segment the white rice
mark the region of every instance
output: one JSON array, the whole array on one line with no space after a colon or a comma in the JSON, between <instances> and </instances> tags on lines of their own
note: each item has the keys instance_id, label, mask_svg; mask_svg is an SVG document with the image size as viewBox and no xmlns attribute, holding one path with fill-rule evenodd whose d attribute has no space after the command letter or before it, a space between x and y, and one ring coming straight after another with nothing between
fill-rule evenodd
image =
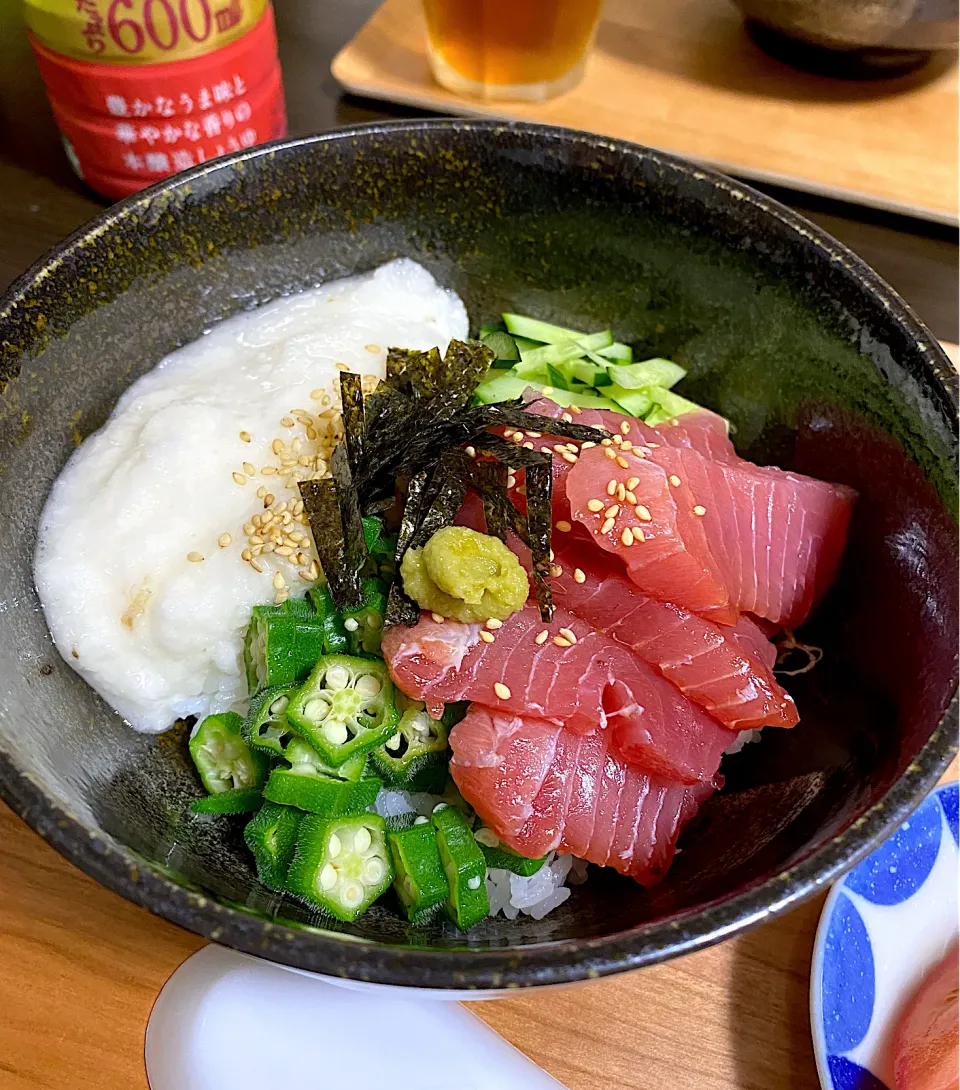
<instances>
[{"instance_id":1,"label":"white rice","mask_svg":"<svg viewBox=\"0 0 960 1090\"><path fill-rule=\"evenodd\" d=\"M508 919L514 919L521 913L540 920L567 900L571 893L569 886L581 884L587 880L587 862L569 854L550 852L541 870L529 877L524 877L503 869L487 868L486 886L490 904L490 915L495 916L501 913ZM410 815L429 816L437 805L444 801L440 796L426 793L409 793L401 790L383 789L375 802L375 811L385 818L400 817Z\"/></svg>"}]
</instances>

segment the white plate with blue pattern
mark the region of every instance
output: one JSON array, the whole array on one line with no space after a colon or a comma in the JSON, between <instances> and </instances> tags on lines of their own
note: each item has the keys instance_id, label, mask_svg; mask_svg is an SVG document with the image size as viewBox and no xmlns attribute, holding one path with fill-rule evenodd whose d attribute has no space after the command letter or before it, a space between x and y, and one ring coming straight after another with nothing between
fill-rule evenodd
<instances>
[{"instance_id":1,"label":"white plate with blue pattern","mask_svg":"<svg viewBox=\"0 0 960 1090\"><path fill-rule=\"evenodd\" d=\"M811 975L811 1015L813 1039L820 1080L824 1090L895 1090L890 1040L899 1010L930 968L941 959L958 935L958 784L954 781L935 790L899 830L838 883L828 896L818 928Z\"/></svg>"}]
</instances>

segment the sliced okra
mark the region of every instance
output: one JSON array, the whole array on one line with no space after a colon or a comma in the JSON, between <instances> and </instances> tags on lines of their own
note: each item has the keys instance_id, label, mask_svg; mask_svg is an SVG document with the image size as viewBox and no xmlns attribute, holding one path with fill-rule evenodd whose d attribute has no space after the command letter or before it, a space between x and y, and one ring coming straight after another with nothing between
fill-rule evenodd
<instances>
[{"instance_id":1,"label":"sliced okra","mask_svg":"<svg viewBox=\"0 0 960 1090\"><path fill-rule=\"evenodd\" d=\"M448 747L448 728L445 717L436 721L426 712L424 703L416 701L402 714L395 733L382 744L371 752L371 763L388 785L409 791L441 793L446 780L449 756Z\"/></svg>"},{"instance_id":2,"label":"sliced okra","mask_svg":"<svg viewBox=\"0 0 960 1090\"><path fill-rule=\"evenodd\" d=\"M302 687L292 697L286 712L290 723L331 766L338 767L355 754L368 752L394 734L399 717L393 686L384 663L380 660L334 655L321 658Z\"/></svg>"},{"instance_id":3,"label":"sliced okra","mask_svg":"<svg viewBox=\"0 0 960 1090\"><path fill-rule=\"evenodd\" d=\"M193 813L213 816L249 813L257 811L263 802L263 793L260 787L230 789L226 791L192 800L191 808Z\"/></svg>"},{"instance_id":4,"label":"sliced okra","mask_svg":"<svg viewBox=\"0 0 960 1090\"><path fill-rule=\"evenodd\" d=\"M296 807L301 810L327 817L361 814L374 803L382 785L380 780L373 778L350 781L324 775L299 772L292 769L274 768L263 790L264 797L275 803Z\"/></svg>"},{"instance_id":5,"label":"sliced okra","mask_svg":"<svg viewBox=\"0 0 960 1090\"><path fill-rule=\"evenodd\" d=\"M393 879L393 869L387 845L384 821L378 814L367 814L333 819L310 815L302 819L298 833L296 848L286 881L287 891L320 907L338 919L349 923L360 915L390 886Z\"/></svg>"},{"instance_id":6,"label":"sliced okra","mask_svg":"<svg viewBox=\"0 0 960 1090\"><path fill-rule=\"evenodd\" d=\"M488 915L490 908L486 885L486 862L482 852L463 816L455 806L441 804L432 814L431 821L436 831L439 850L450 891L444 903L444 911L461 931L466 931Z\"/></svg>"},{"instance_id":7,"label":"sliced okra","mask_svg":"<svg viewBox=\"0 0 960 1090\"><path fill-rule=\"evenodd\" d=\"M259 880L275 890L282 890L295 849L297 833L303 813L298 809L265 801L257 814L244 828L244 839L254 856Z\"/></svg>"},{"instance_id":8,"label":"sliced okra","mask_svg":"<svg viewBox=\"0 0 960 1090\"><path fill-rule=\"evenodd\" d=\"M262 605L253 607L244 643L244 659L249 695L253 697L265 688L281 685L291 685L303 680L323 653L324 629L314 616L301 613L298 609L288 609L283 606Z\"/></svg>"},{"instance_id":9,"label":"sliced okra","mask_svg":"<svg viewBox=\"0 0 960 1090\"><path fill-rule=\"evenodd\" d=\"M449 895L449 886L440 854L436 831L432 824L425 822L394 831L388 831L387 839L395 869L394 888L410 920L415 920L430 908L445 901Z\"/></svg>"},{"instance_id":10,"label":"sliced okra","mask_svg":"<svg viewBox=\"0 0 960 1090\"><path fill-rule=\"evenodd\" d=\"M262 787L267 775L267 762L264 754L251 749L242 736L243 718L236 713L226 712L207 716L197 726L188 744L189 753L205 788L212 796L235 789Z\"/></svg>"}]
</instances>

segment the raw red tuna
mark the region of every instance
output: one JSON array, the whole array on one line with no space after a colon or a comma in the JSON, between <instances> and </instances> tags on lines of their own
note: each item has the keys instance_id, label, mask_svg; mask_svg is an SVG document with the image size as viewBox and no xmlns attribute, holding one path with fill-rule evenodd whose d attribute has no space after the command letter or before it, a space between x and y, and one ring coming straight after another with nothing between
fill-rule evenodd
<instances>
[{"instance_id":1,"label":"raw red tuna","mask_svg":"<svg viewBox=\"0 0 960 1090\"><path fill-rule=\"evenodd\" d=\"M637 446L625 451L626 439L610 459L613 447L585 450L565 480L573 517L590 530L598 544L622 557L634 582L652 596L728 623L735 619L724 615L724 606L754 613L786 628L803 622L834 579L845 544L855 493L851 489L769 467L759 467L742 460L714 462L688 446ZM605 502L609 481L629 488L641 507L621 502L614 522L608 521L604 510L590 511L590 500ZM633 544L624 546L623 531L630 528Z\"/></svg>"},{"instance_id":2,"label":"raw red tuna","mask_svg":"<svg viewBox=\"0 0 960 1090\"><path fill-rule=\"evenodd\" d=\"M736 621L737 612L707 539L702 519L693 513L694 504L684 484L672 484L666 471L639 451L618 452L614 446L585 449L565 480L572 516L590 532L598 546L622 559L632 581L650 596L729 624ZM628 495L620 500L614 489L622 484Z\"/></svg>"},{"instance_id":3,"label":"raw red tuna","mask_svg":"<svg viewBox=\"0 0 960 1090\"><path fill-rule=\"evenodd\" d=\"M735 627L720 626L675 605L647 597L588 541L571 540L571 535L554 534L555 559L561 573L550 580L556 605L575 615L600 632L628 646L681 690L686 696L731 730L744 730L770 725L790 728L799 720L795 703L775 679L771 670L777 652L753 621L742 615Z\"/></svg>"},{"instance_id":4,"label":"raw red tuna","mask_svg":"<svg viewBox=\"0 0 960 1090\"><path fill-rule=\"evenodd\" d=\"M504 714L475 703L451 734L451 771L460 791L484 821L508 846L527 856L539 856L550 850L569 851L592 862L611 867L649 887L660 880L670 866L681 831L713 789L712 785L681 786L649 778L610 749L610 730L599 730L588 736L578 736L541 720Z\"/></svg>"},{"instance_id":5,"label":"raw red tuna","mask_svg":"<svg viewBox=\"0 0 960 1090\"><path fill-rule=\"evenodd\" d=\"M552 720L574 734L586 734L609 725L614 744L625 758L651 774L685 783L713 781L724 752L733 742L732 734L628 648L602 635L578 617L557 608L552 624L544 625L535 606L529 604L497 629L492 643L480 640L481 626L446 621L440 624L423 615L415 628L392 627L383 635L383 652L394 682L411 698L441 702L473 700L503 712ZM536 639L546 631L548 637L539 644Z\"/></svg>"}]
</instances>

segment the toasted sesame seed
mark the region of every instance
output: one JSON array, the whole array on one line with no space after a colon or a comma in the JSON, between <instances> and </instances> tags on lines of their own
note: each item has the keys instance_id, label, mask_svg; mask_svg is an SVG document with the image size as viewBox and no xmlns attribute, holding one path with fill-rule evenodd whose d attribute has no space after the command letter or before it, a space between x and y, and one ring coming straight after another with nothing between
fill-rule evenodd
<instances>
[{"instance_id":1,"label":"toasted sesame seed","mask_svg":"<svg viewBox=\"0 0 960 1090\"><path fill-rule=\"evenodd\" d=\"M494 642L495 636L491 633L485 630L481 630L480 634L480 639L484 642L489 644Z\"/></svg>"},{"instance_id":2,"label":"toasted sesame seed","mask_svg":"<svg viewBox=\"0 0 960 1090\"><path fill-rule=\"evenodd\" d=\"M607 516L601 526L600 533L606 534L613 528L615 522L614 518Z\"/></svg>"},{"instance_id":3,"label":"toasted sesame seed","mask_svg":"<svg viewBox=\"0 0 960 1090\"><path fill-rule=\"evenodd\" d=\"M250 536L249 541L249 545L262 545L264 542L264 538L259 535L254 534Z\"/></svg>"},{"instance_id":4,"label":"toasted sesame seed","mask_svg":"<svg viewBox=\"0 0 960 1090\"><path fill-rule=\"evenodd\" d=\"M566 452L566 444L558 444L553 446L552 451L560 456ZM550 448L545 448L544 452L548 452Z\"/></svg>"},{"instance_id":5,"label":"toasted sesame seed","mask_svg":"<svg viewBox=\"0 0 960 1090\"><path fill-rule=\"evenodd\" d=\"M431 612L431 617L434 622L438 624L444 623L445 618L441 615L435 612Z\"/></svg>"},{"instance_id":6,"label":"toasted sesame seed","mask_svg":"<svg viewBox=\"0 0 960 1090\"><path fill-rule=\"evenodd\" d=\"M307 582L312 582L313 578L309 572L303 570L298 572L298 577Z\"/></svg>"},{"instance_id":7,"label":"toasted sesame seed","mask_svg":"<svg viewBox=\"0 0 960 1090\"><path fill-rule=\"evenodd\" d=\"M675 487L679 486L681 484L681 480L679 476L675 475L670 475L668 479L670 484Z\"/></svg>"},{"instance_id":8,"label":"toasted sesame seed","mask_svg":"<svg viewBox=\"0 0 960 1090\"><path fill-rule=\"evenodd\" d=\"M276 498L274 494L270 493L266 493L263 497L265 507L270 507L274 503Z\"/></svg>"},{"instance_id":9,"label":"toasted sesame seed","mask_svg":"<svg viewBox=\"0 0 960 1090\"><path fill-rule=\"evenodd\" d=\"M626 497L626 491L624 486L621 482L617 487L616 494L618 500L623 501Z\"/></svg>"},{"instance_id":10,"label":"toasted sesame seed","mask_svg":"<svg viewBox=\"0 0 960 1090\"><path fill-rule=\"evenodd\" d=\"M571 642L571 644L577 642L577 638L571 629L564 627L559 630L561 636L562 636Z\"/></svg>"},{"instance_id":11,"label":"toasted sesame seed","mask_svg":"<svg viewBox=\"0 0 960 1090\"><path fill-rule=\"evenodd\" d=\"M673 427L679 426L679 422L677 418L672 418L669 422L670 426L675 426Z\"/></svg>"},{"instance_id":12,"label":"toasted sesame seed","mask_svg":"<svg viewBox=\"0 0 960 1090\"><path fill-rule=\"evenodd\" d=\"M572 405L568 407L570 412L576 415L581 415L582 411L580 407L576 405Z\"/></svg>"},{"instance_id":13,"label":"toasted sesame seed","mask_svg":"<svg viewBox=\"0 0 960 1090\"><path fill-rule=\"evenodd\" d=\"M694 515L702 517L706 514L706 508L700 504L694 506L693 511Z\"/></svg>"},{"instance_id":14,"label":"toasted sesame seed","mask_svg":"<svg viewBox=\"0 0 960 1090\"><path fill-rule=\"evenodd\" d=\"M607 457L611 460L617 460L618 456L613 448L606 448L605 453Z\"/></svg>"},{"instance_id":15,"label":"toasted sesame seed","mask_svg":"<svg viewBox=\"0 0 960 1090\"><path fill-rule=\"evenodd\" d=\"M254 476L256 474L256 470L255 466L251 463L245 461L242 467L245 474L250 477Z\"/></svg>"},{"instance_id":16,"label":"toasted sesame seed","mask_svg":"<svg viewBox=\"0 0 960 1090\"><path fill-rule=\"evenodd\" d=\"M571 642L562 636L558 635L553 637L552 641L556 646L564 648L572 646Z\"/></svg>"},{"instance_id":17,"label":"toasted sesame seed","mask_svg":"<svg viewBox=\"0 0 960 1090\"><path fill-rule=\"evenodd\" d=\"M610 438L606 438L600 441L600 445L605 448L610 448L613 444L613 440Z\"/></svg>"},{"instance_id":18,"label":"toasted sesame seed","mask_svg":"<svg viewBox=\"0 0 960 1090\"><path fill-rule=\"evenodd\" d=\"M549 558L552 562L555 558L555 554L553 549L551 548L549 551Z\"/></svg>"},{"instance_id":19,"label":"toasted sesame seed","mask_svg":"<svg viewBox=\"0 0 960 1090\"><path fill-rule=\"evenodd\" d=\"M578 456L568 451L564 451L561 456L563 460L569 464L576 464L578 460Z\"/></svg>"},{"instance_id":20,"label":"toasted sesame seed","mask_svg":"<svg viewBox=\"0 0 960 1090\"><path fill-rule=\"evenodd\" d=\"M620 504L613 504L604 511L605 518L615 518L620 512Z\"/></svg>"},{"instance_id":21,"label":"toasted sesame seed","mask_svg":"<svg viewBox=\"0 0 960 1090\"><path fill-rule=\"evenodd\" d=\"M271 450L276 455L280 455L284 447L283 441L279 438L275 438L271 444Z\"/></svg>"},{"instance_id":22,"label":"toasted sesame seed","mask_svg":"<svg viewBox=\"0 0 960 1090\"><path fill-rule=\"evenodd\" d=\"M645 536L644 532L641 528L637 527L632 530L633 533L634 541L642 543L645 541Z\"/></svg>"},{"instance_id":23,"label":"toasted sesame seed","mask_svg":"<svg viewBox=\"0 0 960 1090\"><path fill-rule=\"evenodd\" d=\"M299 515L303 512L304 508L304 504L302 500L297 500L294 504L293 508L293 512L295 516Z\"/></svg>"},{"instance_id":24,"label":"toasted sesame seed","mask_svg":"<svg viewBox=\"0 0 960 1090\"><path fill-rule=\"evenodd\" d=\"M222 548L228 547L231 543L232 539L230 533L222 533L218 539L218 545Z\"/></svg>"},{"instance_id":25,"label":"toasted sesame seed","mask_svg":"<svg viewBox=\"0 0 960 1090\"><path fill-rule=\"evenodd\" d=\"M246 443L249 443L253 440L249 432L245 430L241 430L239 433L240 440Z\"/></svg>"},{"instance_id":26,"label":"toasted sesame seed","mask_svg":"<svg viewBox=\"0 0 960 1090\"><path fill-rule=\"evenodd\" d=\"M648 508L642 504L638 504L635 508L636 515L641 521L648 522L652 520L651 514Z\"/></svg>"},{"instance_id":27,"label":"toasted sesame seed","mask_svg":"<svg viewBox=\"0 0 960 1090\"><path fill-rule=\"evenodd\" d=\"M243 474L235 471L231 474L234 480L237 484L243 485L246 483L247 479Z\"/></svg>"},{"instance_id":28,"label":"toasted sesame seed","mask_svg":"<svg viewBox=\"0 0 960 1090\"><path fill-rule=\"evenodd\" d=\"M626 482L626 489L635 489L640 482L640 477L634 476L629 478Z\"/></svg>"},{"instance_id":29,"label":"toasted sesame seed","mask_svg":"<svg viewBox=\"0 0 960 1090\"><path fill-rule=\"evenodd\" d=\"M274 576L272 582L275 589L280 590L284 588L286 584L283 575L278 571Z\"/></svg>"},{"instance_id":30,"label":"toasted sesame seed","mask_svg":"<svg viewBox=\"0 0 960 1090\"><path fill-rule=\"evenodd\" d=\"M535 641L536 644L541 645L546 642L549 636L548 630L543 630L536 636Z\"/></svg>"},{"instance_id":31,"label":"toasted sesame seed","mask_svg":"<svg viewBox=\"0 0 960 1090\"><path fill-rule=\"evenodd\" d=\"M494 691L497 697L504 700L511 698L511 691L506 685L501 682L494 683Z\"/></svg>"},{"instance_id":32,"label":"toasted sesame seed","mask_svg":"<svg viewBox=\"0 0 960 1090\"><path fill-rule=\"evenodd\" d=\"M282 556L291 556L296 550L286 545L280 545L275 548L275 554Z\"/></svg>"},{"instance_id":33,"label":"toasted sesame seed","mask_svg":"<svg viewBox=\"0 0 960 1090\"><path fill-rule=\"evenodd\" d=\"M635 505L639 502L634 492L629 490L625 490L623 499L631 505Z\"/></svg>"},{"instance_id":34,"label":"toasted sesame seed","mask_svg":"<svg viewBox=\"0 0 960 1090\"><path fill-rule=\"evenodd\" d=\"M261 573L265 570L258 560L252 559L250 562L251 566L259 573Z\"/></svg>"},{"instance_id":35,"label":"toasted sesame seed","mask_svg":"<svg viewBox=\"0 0 960 1090\"><path fill-rule=\"evenodd\" d=\"M579 568L575 568L573 575L574 580L579 584L585 583L586 578L585 573Z\"/></svg>"},{"instance_id":36,"label":"toasted sesame seed","mask_svg":"<svg viewBox=\"0 0 960 1090\"><path fill-rule=\"evenodd\" d=\"M560 520L556 523L556 527L560 532L567 533L571 531L572 527L570 523L564 520Z\"/></svg>"},{"instance_id":37,"label":"toasted sesame seed","mask_svg":"<svg viewBox=\"0 0 960 1090\"><path fill-rule=\"evenodd\" d=\"M187 560L191 562L200 562L204 560L204 556L200 553L196 551L192 551L187 554Z\"/></svg>"},{"instance_id":38,"label":"toasted sesame seed","mask_svg":"<svg viewBox=\"0 0 960 1090\"><path fill-rule=\"evenodd\" d=\"M597 499L590 499L586 505L588 510L594 513L598 513L603 510L604 506L603 502Z\"/></svg>"},{"instance_id":39,"label":"toasted sesame seed","mask_svg":"<svg viewBox=\"0 0 960 1090\"><path fill-rule=\"evenodd\" d=\"M615 433L612 436L612 440L613 444L619 447L622 444L623 440L621 435Z\"/></svg>"},{"instance_id":40,"label":"toasted sesame seed","mask_svg":"<svg viewBox=\"0 0 960 1090\"><path fill-rule=\"evenodd\" d=\"M250 561L252 557L252 553L249 548L245 548L241 554L241 558L245 561Z\"/></svg>"},{"instance_id":41,"label":"toasted sesame seed","mask_svg":"<svg viewBox=\"0 0 960 1090\"><path fill-rule=\"evenodd\" d=\"M275 549L275 544L271 542L268 542L261 547L261 552L266 553L272 553Z\"/></svg>"},{"instance_id":42,"label":"toasted sesame seed","mask_svg":"<svg viewBox=\"0 0 960 1090\"><path fill-rule=\"evenodd\" d=\"M650 448L655 449L659 449L661 446L661 444L654 442L648 442L647 445Z\"/></svg>"},{"instance_id":43,"label":"toasted sesame seed","mask_svg":"<svg viewBox=\"0 0 960 1090\"><path fill-rule=\"evenodd\" d=\"M629 468L629 464L627 460L621 456L617 456L615 460L617 465L621 468L625 469Z\"/></svg>"},{"instance_id":44,"label":"toasted sesame seed","mask_svg":"<svg viewBox=\"0 0 960 1090\"><path fill-rule=\"evenodd\" d=\"M616 494L617 488L617 483L616 479L610 479L608 482L605 490L607 495L612 497Z\"/></svg>"},{"instance_id":45,"label":"toasted sesame seed","mask_svg":"<svg viewBox=\"0 0 960 1090\"><path fill-rule=\"evenodd\" d=\"M560 419L565 422L572 422L572 416L567 412L562 412Z\"/></svg>"},{"instance_id":46,"label":"toasted sesame seed","mask_svg":"<svg viewBox=\"0 0 960 1090\"><path fill-rule=\"evenodd\" d=\"M295 423L293 417L289 416L282 417L280 422L283 427L290 428L294 427Z\"/></svg>"},{"instance_id":47,"label":"toasted sesame seed","mask_svg":"<svg viewBox=\"0 0 960 1090\"><path fill-rule=\"evenodd\" d=\"M503 622L495 617L489 617L485 622L485 627L492 630L496 630L503 627Z\"/></svg>"},{"instance_id":48,"label":"toasted sesame seed","mask_svg":"<svg viewBox=\"0 0 960 1090\"><path fill-rule=\"evenodd\" d=\"M521 445L526 449L533 450L534 448L534 444L528 440Z\"/></svg>"},{"instance_id":49,"label":"toasted sesame seed","mask_svg":"<svg viewBox=\"0 0 960 1090\"><path fill-rule=\"evenodd\" d=\"M319 576L319 567L318 562L314 560L310 565L309 572L311 579L316 580Z\"/></svg>"},{"instance_id":50,"label":"toasted sesame seed","mask_svg":"<svg viewBox=\"0 0 960 1090\"><path fill-rule=\"evenodd\" d=\"M527 430L526 434L531 438L538 439L536 438L541 438L543 433L536 431Z\"/></svg>"},{"instance_id":51,"label":"toasted sesame seed","mask_svg":"<svg viewBox=\"0 0 960 1090\"><path fill-rule=\"evenodd\" d=\"M554 577L560 577L563 573L563 568L559 565L553 565L550 570L550 574Z\"/></svg>"},{"instance_id":52,"label":"toasted sesame seed","mask_svg":"<svg viewBox=\"0 0 960 1090\"><path fill-rule=\"evenodd\" d=\"M544 446L540 448L542 453L547 454L552 456L554 451L548 446Z\"/></svg>"},{"instance_id":53,"label":"toasted sesame seed","mask_svg":"<svg viewBox=\"0 0 960 1090\"><path fill-rule=\"evenodd\" d=\"M621 450L625 452L633 450L633 443L629 440L624 440L621 446Z\"/></svg>"},{"instance_id":54,"label":"toasted sesame seed","mask_svg":"<svg viewBox=\"0 0 960 1090\"><path fill-rule=\"evenodd\" d=\"M622 531L620 537L621 543L625 546L631 546L634 542L634 536L630 527L625 527Z\"/></svg>"},{"instance_id":55,"label":"toasted sesame seed","mask_svg":"<svg viewBox=\"0 0 960 1090\"><path fill-rule=\"evenodd\" d=\"M262 485L257 488L256 497L263 499L266 495L266 488Z\"/></svg>"},{"instance_id":56,"label":"toasted sesame seed","mask_svg":"<svg viewBox=\"0 0 960 1090\"><path fill-rule=\"evenodd\" d=\"M580 449L581 451L595 447L597 444L592 441L587 441L580 444Z\"/></svg>"},{"instance_id":57,"label":"toasted sesame seed","mask_svg":"<svg viewBox=\"0 0 960 1090\"><path fill-rule=\"evenodd\" d=\"M324 396L324 390L320 388L315 388L317 389L312 390L309 396L311 400L315 400L320 401Z\"/></svg>"},{"instance_id":58,"label":"toasted sesame seed","mask_svg":"<svg viewBox=\"0 0 960 1090\"><path fill-rule=\"evenodd\" d=\"M476 452L475 448L471 445L467 445L465 448L465 452L468 457L472 458L476 458Z\"/></svg>"},{"instance_id":59,"label":"toasted sesame seed","mask_svg":"<svg viewBox=\"0 0 960 1090\"><path fill-rule=\"evenodd\" d=\"M261 475L273 475L277 473L277 469L272 466L266 465L261 468Z\"/></svg>"},{"instance_id":60,"label":"toasted sesame seed","mask_svg":"<svg viewBox=\"0 0 960 1090\"><path fill-rule=\"evenodd\" d=\"M517 478L513 474L509 474L507 478L507 487L512 488L516 487L517 482Z\"/></svg>"}]
</instances>

